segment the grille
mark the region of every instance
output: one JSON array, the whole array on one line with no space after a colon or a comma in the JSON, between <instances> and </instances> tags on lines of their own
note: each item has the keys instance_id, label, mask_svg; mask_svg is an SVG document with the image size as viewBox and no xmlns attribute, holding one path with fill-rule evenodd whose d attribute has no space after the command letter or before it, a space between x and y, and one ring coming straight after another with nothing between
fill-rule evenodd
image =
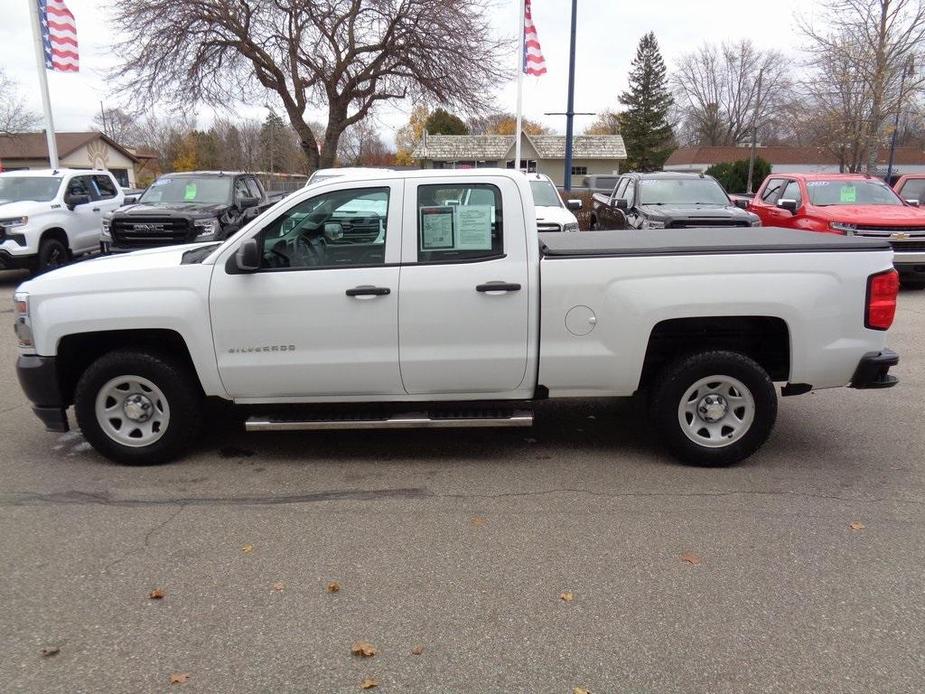
<instances>
[{"instance_id":1,"label":"grille","mask_svg":"<svg viewBox=\"0 0 925 694\"><path fill-rule=\"evenodd\" d=\"M911 241L896 241L890 243L895 251L906 252L925 252L925 237L921 240Z\"/></svg>"},{"instance_id":2,"label":"grille","mask_svg":"<svg viewBox=\"0 0 925 694\"><path fill-rule=\"evenodd\" d=\"M685 220L677 220L669 223L667 228L690 228L713 227L750 227L750 223L745 221L722 219L700 219L694 218Z\"/></svg>"},{"instance_id":3,"label":"grille","mask_svg":"<svg viewBox=\"0 0 925 694\"><path fill-rule=\"evenodd\" d=\"M539 232L557 232L561 231L561 227L558 223L538 222L537 227Z\"/></svg>"},{"instance_id":4,"label":"grille","mask_svg":"<svg viewBox=\"0 0 925 694\"><path fill-rule=\"evenodd\" d=\"M172 217L136 217L118 218L112 220L110 228L114 243L124 246L144 246L178 244L186 242L192 238L191 225L189 221L185 219Z\"/></svg>"},{"instance_id":5,"label":"grille","mask_svg":"<svg viewBox=\"0 0 925 694\"><path fill-rule=\"evenodd\" d=\"M907 226L871 225L865 225L857 227L857 233L862 234L865 232L876 232L885 233L896 232L917 233L921 233L925 232L925 225Z\"/></svg>"}]
</instances>

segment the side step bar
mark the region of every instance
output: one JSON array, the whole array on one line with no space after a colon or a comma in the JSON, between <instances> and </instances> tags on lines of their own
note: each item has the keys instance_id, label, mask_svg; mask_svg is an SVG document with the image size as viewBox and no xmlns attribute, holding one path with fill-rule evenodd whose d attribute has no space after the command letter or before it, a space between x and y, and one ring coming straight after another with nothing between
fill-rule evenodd
<instances>
[{"instance_id":1,"label":"side step bar","mask_svg":"<svg viewBox=\"0 0 925 694\"><path fill-rule=\"evenodd\" d=\"M375 429L450 428L507 427L530 427L533 423L534 416L532 411L514 411L505 413L493 412L480 417L477 413L468 412L458 414L450 412L432 413L410 413L387 416L380 418L373 417L330 419L291 419L272 417L251 417L245 423L245 431L344 430Z\"/></svg>"}]
</instances>

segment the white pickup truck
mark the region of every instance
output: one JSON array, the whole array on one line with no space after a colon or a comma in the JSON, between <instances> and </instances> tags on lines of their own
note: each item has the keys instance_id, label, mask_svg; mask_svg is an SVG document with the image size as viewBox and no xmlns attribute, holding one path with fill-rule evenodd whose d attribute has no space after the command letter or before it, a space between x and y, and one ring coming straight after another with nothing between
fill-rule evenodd
<instances>
[{"instance_id":1,"label":"white pickup truck","mask_svg":"<svg viewBox=\"0 0 925 694\"><path fill-rule=\"evenodd\" d=\"M65 265L72 257L98 250L103 218L123 204L124 194L112 174L103 170L49 169L12 171L0 174L0 269L29 269L41 273Z\"/></svg>"},{"instance_id":2,"label":"white pickup truck","mask_svg":"<svg viewBox=\"0 0 925 694\"><path fill-rule=\"evenodd\" d=\"M391 172L320 182L276 204L224 242L155 249L80 263L25 282L15 293L19 380L40 419L53 431L67 431L70 404L85 438L103 455L126 464L157 463L180 456L197 438L207 397L251 407L247 430L512 426L532 424L531 403L546 398L646 396L660 441L679 458L697 465L728 465L746 458L767 440L776 418L778 382L785 396L828 387L883 388L897 383L888 371L899 359L884 343L895 313L898 282L887 241L767 229L538 233L528 177L508 170L479 170Z\"/></svg>"}]
</instances>

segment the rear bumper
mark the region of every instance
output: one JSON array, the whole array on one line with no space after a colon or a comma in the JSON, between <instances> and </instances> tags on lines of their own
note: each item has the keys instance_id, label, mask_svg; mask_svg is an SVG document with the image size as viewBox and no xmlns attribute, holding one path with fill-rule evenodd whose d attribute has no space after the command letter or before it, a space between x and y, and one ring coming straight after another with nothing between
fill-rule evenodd
<instances>
[{"instance_id":1,"label":"rear bumper","mask_svg":"<svg viewBox=\"0 0 925 694\"><path fill-rule=\"evenodd\" d=\"M69 427L66 411L67 404L60 387L55 357L45 357L34 355L23 355L18 358L16 367L18 379L26 396L33 404L33 410L36 415L45 425L48 431L67 432Z\"/></svg>"},{"instance_id":2,"label":"rear bumper","mask_svg":"<svg viewBox=\"0 0 925 694\"><path fill-rule=\"evenodd\" d=\"M858 389L876 389L893 387L898 383L898 379L888 373L889 369L898 364L899 360L898 354L889 349L885 349L880 352L871 352L862 357L853 375L850 387Z\"/></svg>"}]
</instances>

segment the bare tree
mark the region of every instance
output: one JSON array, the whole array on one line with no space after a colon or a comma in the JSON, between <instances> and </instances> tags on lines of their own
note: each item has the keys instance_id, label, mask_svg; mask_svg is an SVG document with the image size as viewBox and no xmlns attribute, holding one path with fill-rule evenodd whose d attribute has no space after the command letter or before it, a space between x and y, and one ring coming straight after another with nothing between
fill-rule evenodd
<instances>
[{"instance_id":1,"label":"bare tree","mask_svg":"<svg viewBox=\"0 0 925 694\"><path fill-rule=\"evenodd\" d=\"M922 0L828 0L825 4L829 20L824 30L804 21L801 28L808 40L814 74L811 85L825 86L831 79L830 71L834 63L839 69L839 84L833 84L834 97L822 97L821 104L829 109L829 116L838 119L841 129L837 135L859 150L853 158L851 169L862 164L869 173L875 171L880 147L884 142L887 122L900 106L925 88L925 75L909 75L909 67L916 59L921 64L925 50L925 4ZM910 78L903 83L902 76L905 71Z\"/></svg>"},{"instance_id":2,"label":"bare tree","mask_svg":"<svg viewBox=\"0 0 925 694\"><path fill-rule=\"evenodd\" d=\"M599 112L593 122L584 130L584 134L589 135L613 135L621 133L621 115L617 112L609 109L605 109Z\"/></svg>"},{"instance_id":3,"label":"bare tree","mask_svg":"<svg viewBox=\"0 0 925 694\"><path fill-rule=\"evenodd\" d=\"M93 124L104 134L123 146L135 146L140 135L138 131L138 113L128 111L118 107L104 110L93 117Z\"/></svg>"},{"instance_id":4,"label":"bare tree","mask_svg":"<svg viewBox=\"0 0 925 694\"><path fill-rule=\"evenodd\" d=\"M373 123L369 119L352 126L346 130L340 141L338 157L340 163L350 166L386 166L394 161L395 153L390 150L382 140Z\"/></svg>"},{"instance_id":5,"label":"bare tree","mask_svg":"<svg viewBox=\"0 0 925 694\"><path fill-rule=\"evenodd\" d=\"M333 165L340 136L349 127L363 120L381 102L409 97L435 101L473 112L485 105L492 87L504 76L505 42L490 38L493 34L487 12L490 0L135 0L117 5L115 20L125 39L115 47L123 62L113 77L124 81L123 91L141 100L166 100L186 105L200 101L219 106L272 92L279 99L312 168ZM326 108L327 126L320 144L306 117L307 110Z\"/></svg>"},{"instance_id":6,"label":"bare tree","mask_svg":"<svg viewBox=\"0 0 925 694\"><path fill-rule=\"evenodd\" d=\"M787 60L781 52L760 50L747 39L734 43L706 44L696 51L682 57L671 79L676 101L682 138L693 144L716 145L734 145L748 138L753 127L766 128L773 123L780 113L791 86Z\"/></svg>"},{"instance_id":7,"label":"bare tree","mask_svg":"<svg viewBox=\"0 0 925 694\"><path fill-rule=\"evenodd\" d=\"M39 122L39 116L27 108L19 92L17 84L7 76L4 70L0 67L0 135L6 135L37 129Z\"/></svg>"}]
</instances>

